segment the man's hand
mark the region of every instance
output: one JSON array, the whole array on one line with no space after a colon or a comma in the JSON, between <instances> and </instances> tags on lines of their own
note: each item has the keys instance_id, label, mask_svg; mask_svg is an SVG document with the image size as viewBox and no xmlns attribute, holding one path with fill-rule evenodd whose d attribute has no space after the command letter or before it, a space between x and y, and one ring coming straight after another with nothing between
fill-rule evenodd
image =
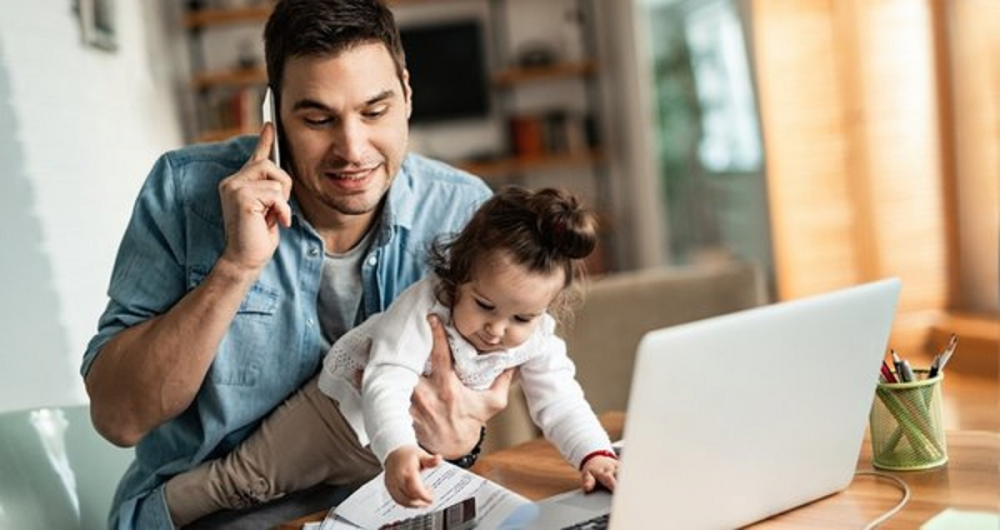
<instances>
[{"instance_id":1,"label":"man's hand","mask_svg":"<svg viewBox=\"0 0 1000 530\"><path fill-rule=\"evenodd\" d=\"M478 443L482 426L493 416L506 407L509 388L514 372L511 368L499 376L488 391L476 391L468 388L458 378L454 371L452 358L445 331L436 315L429 315L428 319L433 333L433 345L431 353L432 374L421 378L413 393L410 409L417 437L423 446L450 459L459 458L469 453Z\"/></svg>"},{"instance_id":2,"label":"man's hand","mask_svg":"<svg viewBox=\"0 0 1000 530\"><path fill-rule=\"evenodd\" d=\"M395 502L405 507L416 508L429 506L433 501L433 493L426 488L421 479L420 472L424 469L435 467L441 463L442 459L440 455L432 455L417 446L403 446L390 453L385 462L385 481L387 489Z\"/></svg>"},{"instance_id":3,"label":"man's hand","mask_svg":"<svg viewBox=\"0 0 1000 530\"><path fill-rule=\"evenodd\" d=\"M291 221L291 210L288 203L292 187L292 178L268 158L275 136L273 123L268 122L263 128L253 154L240 171L224 179L219 186L220 197L226 233L226 247L220 260L242 271L256 274L271 258L278 244L279 238L278 224L289 228Z\"/></svg>"},{"instance_id":4,"label":"man's hand","mask_svg":"<svg viewBox=\"0 0 1000 530\"><path fill-rule=\"evenodd\" d=\"M264 127L252 156L240 171L224 180L219 187L227 240L226 249L204 281L164 313L121 331L104 346L92 365L85 382L90 399L93 424L102 435L117 445L132 446L153 429L184 411L195 399L222 340L247 292L278 245L278 224L290 226L291 212L288 202L292 184L291 178L266 158L275 137L272 124Z\"/></svg>"}]
</instances>

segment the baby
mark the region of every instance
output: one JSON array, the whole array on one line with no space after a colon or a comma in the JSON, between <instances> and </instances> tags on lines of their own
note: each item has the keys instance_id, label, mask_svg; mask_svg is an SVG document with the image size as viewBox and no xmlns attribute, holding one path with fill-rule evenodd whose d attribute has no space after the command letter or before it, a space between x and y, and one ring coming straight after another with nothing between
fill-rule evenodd
<instances>
[{"instance_id":1,"label":"baby","mask_svg":"<svg viewBox=\"0 0 1000 530\"><path fill-rule=\"evenodd\" d=\"M181 526L214 511L260 503L325 482L348 484L371 478L384 466L386 486L395 501L404 506L426 506L433 498L420 479L420 471L442 460L421 447L410 416L410 399L420 375L428 371L432 334L426 315L437 314L448 332L456 373L465 386L485 390L503 371L517 366L532 419L568 461L581 470L581 483L588 492L598 483L613 490L618 464L608 439L574 378L575 368L566 353L565 343L555 333L555 316L564 312L584 277L582 261L596 247L596 217L569 195L553 189L534 191L514 187L505 189L483 204L456 239L432 248L433 274L405 290L384 313L376 315L340 338L326 356L322 373L265 419L259 430L230 454L172 478L166 485L166 498L174 523Z\"/></svg>"}]
</instances>

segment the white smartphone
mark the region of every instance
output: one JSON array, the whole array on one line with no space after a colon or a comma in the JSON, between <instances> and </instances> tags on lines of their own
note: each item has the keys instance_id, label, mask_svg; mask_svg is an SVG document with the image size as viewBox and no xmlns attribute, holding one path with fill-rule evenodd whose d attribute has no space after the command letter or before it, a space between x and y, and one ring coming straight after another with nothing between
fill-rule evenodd
<instances>
[{"instance_id":1,"label":"white smartphone","mask_svg":"<svg viewBox=\"0 0 1000 530\"><path fill-rule=\"evenodd\" d=\"M262 108L262 123L272 122L274 131L274 140L271 149L270 158L276 166L281 167L279 144L277 114L274 97L271 88L267 87L263 101Z\"/></svg>"}]
</instances>

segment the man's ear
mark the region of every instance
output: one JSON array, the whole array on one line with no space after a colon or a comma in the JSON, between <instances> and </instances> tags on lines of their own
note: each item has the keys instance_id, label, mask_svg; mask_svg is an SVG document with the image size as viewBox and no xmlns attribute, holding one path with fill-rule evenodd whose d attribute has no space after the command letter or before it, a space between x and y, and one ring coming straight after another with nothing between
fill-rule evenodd
<instances>
[{"instance_id":1,"label":"man's ear","mask_svg":"<svg viewBox=\"0 0 1000 530\"><path fill-rule=\"evenodd\" d=\"M413 94L412 89L409 83L409 73L407 69L404 69L402 73L401 81L406 109L406 116L408 120L412 114L412 100Z\"/></svg>"}]
</instances>

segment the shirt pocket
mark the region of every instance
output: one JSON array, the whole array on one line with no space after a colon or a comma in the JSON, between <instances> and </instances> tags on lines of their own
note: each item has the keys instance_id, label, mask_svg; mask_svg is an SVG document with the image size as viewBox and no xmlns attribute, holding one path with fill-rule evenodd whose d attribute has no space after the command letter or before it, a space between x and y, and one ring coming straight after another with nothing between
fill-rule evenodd
<instances>
[{"instance_id":1,"label":"shirt pocket","mask_svg":"<svg viewBox=\"0 0 1000 530\"><path fill-rule=\"evenodd\" d=\"M253 386L257 384L265 363L265 357L278 346L271 343L277 340L274 328L277 324L275 316L280 300L279 292L258 280L253 284L241 303L227 332L221 341L209 371L208 378L213 383L230 386ZM189 288L194 290L207 276L207 268L195 267L189 273Z\"/></svg>"}]
</instances>

